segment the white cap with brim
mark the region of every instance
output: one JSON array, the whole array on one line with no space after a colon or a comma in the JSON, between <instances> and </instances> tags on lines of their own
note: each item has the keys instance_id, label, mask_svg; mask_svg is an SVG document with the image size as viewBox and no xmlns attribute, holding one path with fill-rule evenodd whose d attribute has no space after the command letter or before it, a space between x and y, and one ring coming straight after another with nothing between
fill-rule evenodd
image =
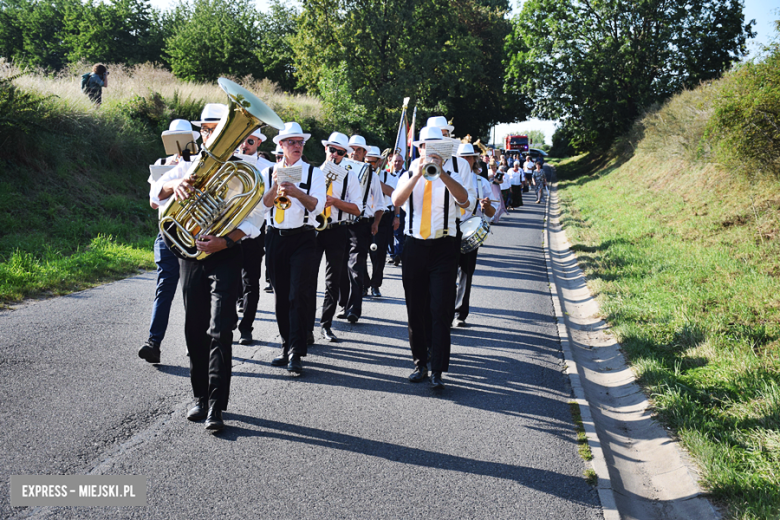
<instances>
[{"instance_id":1,"label":"white cap with brim","mask_svg":"<svg viewBox=\"0 0 780 520\"><path fill-rule=\"evenodd\" d=\"M199 132L193 131L190 122L186 120L182 119L176 119L172 120L169 126L169 130L163 131L161 135L164 136L182 132L191 132L194 140L197 140L199 136Z\"/></svg>"},{"instance_id":2,"label":"white cap with brim","mask_svg":"<svg viewBox=\"0 0 780 520\"><path fill-rule=\"evenodd\" d=\"M219 123L223 116L227 114L228 108L225 104L211 103L206 104L201 114L201 120L197 121L192 121L192 124L196 126L200 126L205 123Z\"/></svg>"},{"instance_id":3,"label":"white cap with brim","mask_svg":"<svg viewBox=\"0 0 780 520\"><path fill-rule=\"evenodd\" d=\"M369 148L366 143L365 138L359 135L354 135L350 137L348 145L353 148L358 147L362 148L368 152Z\"/></svg>"},{"instance_id":4,"label":"white cap with brim","mask_svg":"<svg viewBox=\"0 0 780 520\"><path fill-rule=\"evenodd\" d=\"M455 155L459 157L474 156L479 156L479 153L475 152L472 144L468 143L464 143L459 145L457 152Z\"/></svg>"},{"instance_id":5,"label":"white cap with brim","mask_svg":"<svg viewBox=\"0 0 780 520\"><path fill-rule=\"evenodd\" d=\"M273 154L279 156L284 155L284 152L279 144L277 144Z\"/></svg>"},{"instance_id":6,"label":"white cap with brim","mask_svg":"<svg viewBox=\"0 0 780 520\"><path fill-rule=\"evenodd\" d=\"M263 134L262 133L260 129L258 129L254 131L249 135L259 138L261 143L265 142L268 138Z\"/></svg>"},{"instance_id":7,"label":"white cap with brim","mask_svg":"<svg viewBox=\"0 0 780 520\"><path fill-rule=\"evenodd\" d=\"M366 155L366 157L370 157L381 158L381 152L378 146L369 146L369 149Z\"/></svg>"},{"instance_id":8,"label":"white cap with brim","mask_svg":"<svg viewBox=\"0 0 780 520\"><path fill-rule=\"evenodd\" d=\"M443 116L436 116L428 118L426 126L432 127L436 127L447 130L451 132L454 130L454 126L448 124L446 118Z\"/></svg>"},{"instance_id":9,"label":"white cap with brim","mask_svg":"<svg viewBox=\"0 0 780 520\"><path fill-rule=\"evenodd\" d=\"M312 135L308 133L303 133L300 125L296 122L288 122L284 124L284 128L280 131L278 135L273 138L273 143L279 144L281 140L292 138L303 138L304 144Z\"/></svg>"},{"instance_id":10,"label":"white cap with brim","mask_svg":"<svg viewBox=\"0 0 780 520\"><path fill-rule=\"evenodd\" d=\"M327 140L323 140L321 141L324 147L332 146L336 146L345 149L348 154L354 151L349 145L347 136L345 134L338 132L333 132Z\"/></svg>"},{"instance_id":11,"label":"white cap with brim","mask_svg":"<svg viewBox=\"0 0 780 520\"><path fill-rule=\"evenodd\" d=\"M415 141L412 143L415 147L419 147L419 145L425 143L426 141L443 140L443 135L440 128L435 126L427 126L420 129L419 140Z\"/></svg>"}]
</instances>

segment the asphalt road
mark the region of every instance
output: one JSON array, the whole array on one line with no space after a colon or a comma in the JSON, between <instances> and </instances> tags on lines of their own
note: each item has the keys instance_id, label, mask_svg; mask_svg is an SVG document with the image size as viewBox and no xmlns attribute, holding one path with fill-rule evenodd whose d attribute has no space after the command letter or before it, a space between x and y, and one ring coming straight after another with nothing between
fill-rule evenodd
<instances>
[{"instance_id":1,"label":"asphalt road","mask_svg":"<svg viewBox=\"0 0 780 520\"><path fill-rule=\"evenodd\" d=\"M585 482L568 405L570 390L565 377L542 252L543 205L533 205L533 194L526 194L526 206L504 217L480 250L468 328L453 330L452 360L442 393L406 380L412 369L400 268L387 266L382 298L365 301L363 318L355 326L339 320L333 328L342 341L332 345L319 339L304 360L304 375L298 378L268 364L280 346L270 295L262 294L254 333L260 344L234 347L233 378L225 431L214 436L184 417L192 401L183 336L183 307L177 294L159 367L137 358L137 350L145 339L156 280L152 272L71 295L27 304L0 314L0 468L0 518L406 518L415 517L601 519L597 493ZM147 475L147 507L10 507L9 476L30 474Z\"/></svg>"}]
</instances>

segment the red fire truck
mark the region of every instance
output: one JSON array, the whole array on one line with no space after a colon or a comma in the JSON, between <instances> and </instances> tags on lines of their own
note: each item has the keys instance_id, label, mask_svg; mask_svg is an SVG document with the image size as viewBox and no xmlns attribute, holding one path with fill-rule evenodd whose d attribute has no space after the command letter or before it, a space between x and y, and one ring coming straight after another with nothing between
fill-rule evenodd
<instances>
[{"instance_id":1,"label":"red fire truck","mask_svg":"<svg viewBox=\"0 0 780 520\"><path fill-rule=\"evenodd\" d=\"M505 139L505 150L510 151L514 151L527 152L529 149L530 142L527 135L508 135Z\"/></svg>"}]
</instances>

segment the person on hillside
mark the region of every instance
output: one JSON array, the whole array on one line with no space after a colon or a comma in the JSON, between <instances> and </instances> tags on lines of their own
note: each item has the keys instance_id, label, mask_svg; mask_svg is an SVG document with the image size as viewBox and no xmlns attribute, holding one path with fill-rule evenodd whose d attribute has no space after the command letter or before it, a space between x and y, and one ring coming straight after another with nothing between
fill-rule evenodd
<instances>
[{"instance_id":1,"label":"person on hillside","mask_svg":"<svg viewBox=\"0 0 780 520\"><path fill-rule=\"evenodd\" d=\"M532 183L535 188L536 196L536 204L541 204L544 190L546 186L546 178L545 173L543 169L543 165L539 162L537 162L533 174L532 179Z\"/></svg>"},{"instance_id":2,"label":"person on hillside","mask_svg":"<svg viewBox=\"0 0 780 520\"><path fill-rule=\"evenodd\" d=\"M82 75L82 90L90 99L94 103L98 106L100 106L102 102L102 88L108 88L108 78L109 72L104 64L99 63L94 65L91 72Z\"/></svg>"},{"instance_id":3,"label":"person on hillside","mask_svg":"<svg viewBox=\"0 0 780 520\"><path fill-rule=\"evenodd\" d=\"M260 234L254 238L245 238L240 242L243 258L241 277L242 281L242 291L239 297L239 309L242 314L242 318L237 326L240 334L239 345L251 345L253 341L253 326L256 316L259 299L259 284L262 262L265 252L265 221L260 228ZM251 163L260 171L274 164L258 154L258 146L268 138L258 129L245 138L239 147L239 158Z\"/></svg>"},{"instance_id":4,"label":"person on hillside","mask_svg":"<svg viewBox=\"0 0 780 520\"><path fill-rule=\"evenodd\" d=\"M163 239L162 234L158 232L154 245L154 256L157 269L156 291L153 303L148 339L138 351L138 356L149 363L156 364L160 362L161 352L161 344L166 334L170 311L179 279L179 263L178 258L168 247ZM182 132L187 131L192 133L193 142L197 141L199 134L193 131L190 122L182 119L176 119L170 123L168 132ZM185 162L191 164L180 155L176 154L165 158L160 158L155 162L155 166L173 166ZM156 193L150 193L150 206L154 209L158 209L161 216L164 208ZM156 180L151 174L147 181L153 186Z\"/></svg>"},{"instance_id":5,"label":"person on hillside","mask_svg":"<svg viewBox=\"0 0 780 520\"><path fill-rule=\"evenodd\" d=\"M197 403L188 411L187 418L193 421L205 420L206 430L220 431L224 426L222 415L228 404L232 366L233 330L237 319L236 304L241 282L242 250L235 245L245 237L253 238L258 236L265 208L260 204L231 232L223 237L208 235L201 236L196 243L197 250L209 254L204 260L180 259L180 269L182 293L185 310L185 338L190 361L190 380ZM179 201L185 200L197 193L188 174L188 165L180 164L160 178L152 187L151 193L163 204L172 196ZM227 115L227 106L219 104L206 104L200 119L191 123L201 127L200 133L206 147L218 125Z\"/></svg>"}]
</instances>

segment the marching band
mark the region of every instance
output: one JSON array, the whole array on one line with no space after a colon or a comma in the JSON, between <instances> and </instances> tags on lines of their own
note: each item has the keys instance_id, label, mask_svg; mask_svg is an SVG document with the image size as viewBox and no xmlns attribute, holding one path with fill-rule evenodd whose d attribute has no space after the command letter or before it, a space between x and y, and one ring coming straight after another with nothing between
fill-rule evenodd
<instances>
[{"instance_id":1,"label":"marching band","mask_svg":"<svg viewBox=\"0 0 780 520\"><path fill-rule=\"evenodd\" d=\"M185 333L195 405L186 417L196 422L205 419L207 430L223 429L222 412L228 406L234 329L239 328L239 344L250 345L259 297L260 263L265 255L268 280L274 296L275 316L281 340L281 352L269 362L296 375L303 374L303 359L313 342L317 310L316 290L321 261L325 258L325 288L319 321L320 337L329 342L339 342L332 328L334 317L356 324L363 315L363 297L380 298L387 255L401 269L408 321L408 334L414 369L408 379L415 384L429 379L432 388L441 390L450 359L452 327L465 326L478 250L487 233L491 219L503 206L472 145L450 137L454 129L443 116L430 117L413 144L421 154L405 168L406 158L399 148L381 153L361 136L333 132L323 144L326 160L317 167L303 159L303 147L310 137L297 122L283 122L262 104L251 133L226 136L228 113L240 109L216 104L205 105L200 121L191 122L201 130L193 133L188 121L175 120L170 129L202 136L202 157L213 156L214 146L233 146L221 163L245 165L253 191L260 184L262 196L221 233L213 232L208 225L223 218L198 216L197 224L163 225L163 209L171 199L192 207L210 196L194 180L205 159L173 155L156 163L172 167L157 179L150 177L150 204L161 211L161 232L154 246L159 278L149 338L137 355L150 363L160 363L160 348L177 279L180 274L185 308ZM276 163L266 160L257 150L266 137L257 127L266 124L276 127ZM193 241L196 258L168 240L184 228L201 233ZM215 192L223 193L237 175L228 173ZM226 213L233 203L219 200L211 205Z\"/></svg>"}]
</instances>

